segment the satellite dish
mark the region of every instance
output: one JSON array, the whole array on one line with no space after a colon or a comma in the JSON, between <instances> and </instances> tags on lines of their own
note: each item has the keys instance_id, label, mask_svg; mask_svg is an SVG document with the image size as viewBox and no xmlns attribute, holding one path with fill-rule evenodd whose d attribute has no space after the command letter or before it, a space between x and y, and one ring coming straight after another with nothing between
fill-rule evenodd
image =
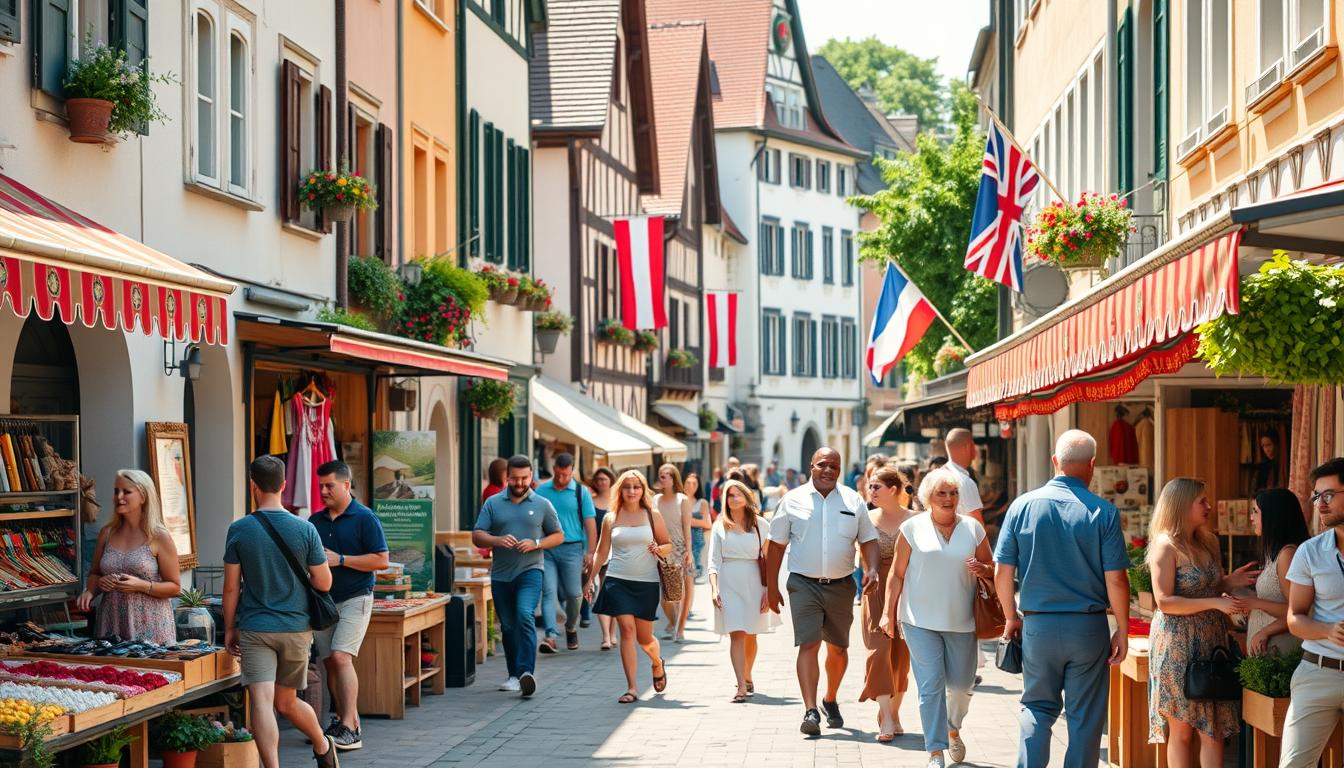
<instances>
[{"instance_id":1,"label":"satellite dish","mask_svg":"<svg viewBox=\"0 0 1344 768\"><path fill-rule=\"evenodd\" d=\"M1063 271L1052 264L1042 263L1026 271L1023 277L1023 291L1020 299L1025 310L1038 317L1061 305L1067 297L1069 285L1067 277Z\"/></svg>"}]
</instances>

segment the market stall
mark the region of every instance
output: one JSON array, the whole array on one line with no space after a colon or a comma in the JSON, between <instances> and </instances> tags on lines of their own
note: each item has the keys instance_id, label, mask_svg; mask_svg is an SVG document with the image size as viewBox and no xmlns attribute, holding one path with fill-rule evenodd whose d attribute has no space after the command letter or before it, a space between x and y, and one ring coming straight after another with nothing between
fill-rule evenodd
<instances>
[{"instance_id":1,"label":"market stall","mask_svg":"<svg viewBox=\"0 0 1344 768\"><path fill-rule=\"evenodd\" d=\"M355 660L355 669L360 681L358 708L361 715L383 715L395 719L404 718L406 705L419 706L424 686L431 695L442 695L445 689L445 609L449 596L431 594L425 597L374 601L372 616L359 654Z\"/></svg>"}]
</instances>

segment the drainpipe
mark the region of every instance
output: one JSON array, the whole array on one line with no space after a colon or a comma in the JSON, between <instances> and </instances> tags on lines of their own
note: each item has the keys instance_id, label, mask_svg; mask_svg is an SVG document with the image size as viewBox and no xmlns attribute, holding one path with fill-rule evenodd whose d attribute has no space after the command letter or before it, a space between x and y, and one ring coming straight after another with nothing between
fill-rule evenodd
<instances>
[{"instance_id":1,"label":"drainpipe","mask_svg":"<svg viewBox=\"0 0 1344 768\"><path fill-rule=\"evenodd\" d=\"M335 0L335 109L337 168L349 163L348 110L347 53L346 36L346 0ZM348 289L347 270L350 247L350 222L342 222L335 225L336 243L335 270L335 299L338 307L348 306Z\"/></svg>"},{"instance_id":2,"label":"drainpipe","mask_svg":"<svg viewBox=\"0 0 1344 768\"><path fill-rule=\"evenodd\" d=\"M755 153L750 164L753 173L755 184L754 189L755 201L757 250L756 287L756 317L758 325L757 339L758 347L756 374L752 378L749 387L749 394L754 398L756 387L760 384L761 363L764 350L759 347L762 338L761 325L763 319L762 312L762 285L760 257L760 234L762 230L763 219L760 204L760 188L761 182L758 165L767 149L769 137L762 135L762 141ZM762 448L761 459L764 460L764 453ZM759 435L760 440L764 441L763 435Z\"/></svg>"},{"instance_id":3,"label":"drainpipe","mask_svg":"<svg viewBox=\"0 0 1344 768\"><path fill-rule=\"evenodd\" d=\"M1105 183L1107 188L1118 191L1120 154L1119 127L1120 96L1118 86L1118 52L1117 39L1118 13L1116 0L1107 0L1106 36L1104 46L1104 58L1106 71L1104 79L1108 95L1107 102L1106 128L1107 146L1106 150L1107 168Z\"/></svg>"}]
</instances>

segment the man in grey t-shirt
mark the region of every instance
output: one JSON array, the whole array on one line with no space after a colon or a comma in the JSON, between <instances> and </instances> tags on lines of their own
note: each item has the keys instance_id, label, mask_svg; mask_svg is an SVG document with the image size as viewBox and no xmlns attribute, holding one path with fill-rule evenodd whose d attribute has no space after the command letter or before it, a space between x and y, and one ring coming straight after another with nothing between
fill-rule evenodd
<instances>
[{"instance_id":1,"label":"man in grey t-shirt","mask_svg":"<svg viewBox=\"0 0 1344 768\"><path fill-rule=\"evenodd\" d=\"M533 476L530 460L521 454L508 459L506 491L485 500L472 532L472 542L476 547L492 549L491 588L500 625L509 678L498 689L505 691L520 691L523 697L531 696L537 687L534 674L537 649L536 631L533 616L541 595L544 564L542 551L562 544L565 538L552 503L530 490Z\"/></svg>"}]
</instances>

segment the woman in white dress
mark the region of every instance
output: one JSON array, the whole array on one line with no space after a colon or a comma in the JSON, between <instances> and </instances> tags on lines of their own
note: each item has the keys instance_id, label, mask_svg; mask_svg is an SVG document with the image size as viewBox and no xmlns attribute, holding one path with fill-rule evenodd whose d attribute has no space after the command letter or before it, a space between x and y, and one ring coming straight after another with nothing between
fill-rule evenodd
<instances>
[{"instance_id":1,"label":"woman in white dress","mask_svg":"<svg viewBox=\"0 0 1344 768\"><path fill-rule=\"evenodd\" d=\"M715 522L711 531L709 546L710 560L708 575L715 612L715 632L730 637L730 656L736 677L737 690L732 702L742 704L753 691L752 671L757 651L756 635L770 630L769 612L765 586L761 584L761 572L757 562L764 552L765 534L762 529L754 494L740 481L730 480L723 485L724 511Z\"/></svg>"},{"instance_id":2,"label":"woman in white dress","mask_svg":"<svg viewBox=\"0 0 1344 768\"><path fill-rule=\"evenodd\" d=\"M667 561L682 564L684 584L682 601L662 600L661 605L667 621L662 638L680 643L684 641L685 627L691 610L694 586L694 572L690 546L691 542L692 501L683 491L682 477L678 469L670 463L661 466L658 471L657 491L652 502L664 519L674 549Z\"/></svg>"}]
</instances>

